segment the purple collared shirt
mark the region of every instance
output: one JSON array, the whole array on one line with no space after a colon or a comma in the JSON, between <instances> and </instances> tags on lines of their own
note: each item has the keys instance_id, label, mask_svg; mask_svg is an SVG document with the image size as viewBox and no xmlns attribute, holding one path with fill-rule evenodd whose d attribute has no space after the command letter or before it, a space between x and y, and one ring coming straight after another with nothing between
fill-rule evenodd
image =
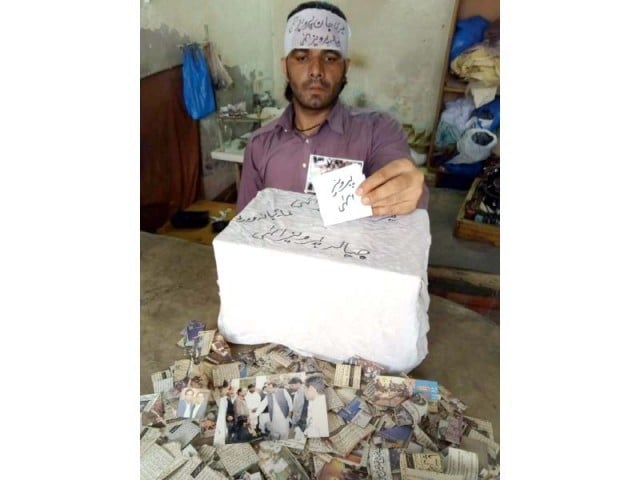
<instances>
[{"instance_id":1,"label":"purple collared shirt","mask_svg":"<svg viewBox=\"0 0 640 480\"><path fill-rule=\"evenodd\" d=\"M389 115L385 113L360 110L346 106L338 101L317 133L308 137L292 129L292 105L288 106L279 119L273 121L253 133L245 149L242 172L237 203L238 213L253 199L260 190L270 187L304 193L310 154L358 160L363 160L363 174L367 177L391 161L400 158L411 158L406 136L400 124ZM427 190L425 185L417 208L427 208Z\"/></svg>"}]
</instances>

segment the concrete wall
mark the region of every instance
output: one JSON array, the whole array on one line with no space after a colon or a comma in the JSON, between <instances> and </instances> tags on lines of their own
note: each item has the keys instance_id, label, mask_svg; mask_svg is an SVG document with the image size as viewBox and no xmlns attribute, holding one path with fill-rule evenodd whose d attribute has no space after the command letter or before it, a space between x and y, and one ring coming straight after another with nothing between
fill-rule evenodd
<instances>
[{"instance_id":1,"label":"concrete wall","mask_svg":"<svg viewBox=\"0 0 640 480\"><path fill-rule=\"evenodd\" d=\"M271 24L271 2L261 0L151 0L147 3L141 0L141 14L140 77L182 64L180 45L186 42L200 42L205 40L205 25L208 26L209 40L220 55L234 81L232 88L215 92L219 106L246 100L251 106L252 94L250 79L256 76L271 76L272 67ZM211 116L200 121L201 151L203 165L205 198L213 198L234 183L234 167L229 162L217 162L210 159L210 152L218 146L215 122Z\"/></svg>"},{"instance_id":2,"label":"concrete wall","mask_svg":"<svg viewBox=\"0 0 640 480\"><path fill-rule=\"evenodd\" d=\"M334 0L349 19L352 32L350 47L351 67L348 76L349 82L341 97L346 103L388 111L403 123L413 124L418 129L434 129L437 96L454 0ZM204 25L208 25L209 39L220 54L235 83L232 88L217 92L218 104L224 105L245 100L251 109L251 83L257 77L263 77L263 90L271 90L279 106L286 105L283 94L285 84L280 65L286 16L301 0L151 0L147 3L141 0L141 77L181 63L179 44L189 41L203 41L205 36ZM233 182L233 170L228 163L209 161L209 153L217 144L214 121L206 119L201 122L202 147L207 198L213 197Z\"/></svg>"}]
</instances>

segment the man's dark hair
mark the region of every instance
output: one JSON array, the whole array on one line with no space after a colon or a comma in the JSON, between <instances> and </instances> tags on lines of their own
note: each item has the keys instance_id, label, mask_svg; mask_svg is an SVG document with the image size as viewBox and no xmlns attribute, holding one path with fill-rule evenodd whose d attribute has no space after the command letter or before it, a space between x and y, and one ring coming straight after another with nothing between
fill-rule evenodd
<instances>
[{"instance_id":1,"label":"man's dark hair","mask_svg":"<svg viewBox=\"0 0 640 480\"><path fill-rule=\"evenodd\" d=\"M287 21L295 14L303 10L311 8L319 9L323 9L335 14L336 15L347 21L347 18L340 8L328 2L322 1L309 1L302 3L293 9L289 14L287 18ZM289 82L287 82L284 95L287 101L291 102L293 97L293 93ZM338 95L339 95L345 87L347 83L347 79L345 74Z\"/></svg>"},{"instance_id":2,"label":"man's dark hair","mask_svg":"<svg viewBox=\"0 0 640 480\"><path fill-rule=\"evenodd\" d=\"M337 15L346 21L347 20L345 15L340 8L328 2L322 1L307 1L309 2L304 2L299 5L292 10L287 17L287 21L294 15L299 12L303 10L312 8L317 9L323 9L331 12Z\"/></svg>"},{"instance_id":3,"label":"man's dark hair","mask_svg":"<svg viewBox=\"0 0 640 480\"><path fill-rule=\"evenodd\" d=\"M288 384L302 384L302 382L299 377L294 377L289 380Z\"/></svg>"},{"instance_id":4,"label":"man's dark hair","mask_svg":"<svg viewBox=\"0 0 640 480\"><path fill-rule=\"evenodd\" d=\"M306 386L313 386L315 389L319 394L323 394L325 389L325 383L323 377L319 375L314 375L306 378L305 383Z\"/></svg>"}]
</instances>

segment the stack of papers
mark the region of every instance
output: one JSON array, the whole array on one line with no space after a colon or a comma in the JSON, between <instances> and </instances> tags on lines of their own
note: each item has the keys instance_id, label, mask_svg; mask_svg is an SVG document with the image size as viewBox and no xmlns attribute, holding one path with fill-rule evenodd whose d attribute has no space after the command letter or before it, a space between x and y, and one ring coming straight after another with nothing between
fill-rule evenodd
<instances>
[{"instance_id":1,"label":"stack of papers","mask_svg":"<svg viewBox=\"0 0 640 480\"><path fill-rule=\"evenodd\" d=\"M341 364L300 356L284 346L273 343L256 347L251 351L211 357L190 351L191 358L178 360L166 370L153 374L154 392L141 396L140 468L142 479L316 479L344 478L455 480L499 479L499 450L490 422L466 414L467 405L434 379L415 379L404 376L387 375L381 366L362 358L354 357ZM206 351L212 352L214 340L229 348L218 332L201 329L198 333Z\"/></svg>"}]
</instances>

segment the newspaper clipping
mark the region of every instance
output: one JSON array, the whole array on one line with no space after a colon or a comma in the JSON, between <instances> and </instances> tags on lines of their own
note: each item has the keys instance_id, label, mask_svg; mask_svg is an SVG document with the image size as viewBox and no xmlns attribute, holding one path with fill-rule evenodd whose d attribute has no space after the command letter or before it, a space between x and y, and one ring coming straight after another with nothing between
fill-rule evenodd
<instances>
[{"instance_id":1,"label":"newspaper clipping","mask_svg":"<svg viewBox=\"0 0 640 480\"><path fill-rule=\"evenodd\" d=\"M140 477L144 479L199 480L230 478L245 480L270 479L359 479L491 480L500 478L500 453L491 422L473 415L473 409L436 381L386 375L383 368L365 359L353 357L338 365L322 360L302 356L284 346L269 344L236 354L220 333L191 321L178 344L188 358L174 361L166 370L152 374L153 392L140 395ZM210 340L210 351L204 354Z\"/></svg>"}]
</instances>

